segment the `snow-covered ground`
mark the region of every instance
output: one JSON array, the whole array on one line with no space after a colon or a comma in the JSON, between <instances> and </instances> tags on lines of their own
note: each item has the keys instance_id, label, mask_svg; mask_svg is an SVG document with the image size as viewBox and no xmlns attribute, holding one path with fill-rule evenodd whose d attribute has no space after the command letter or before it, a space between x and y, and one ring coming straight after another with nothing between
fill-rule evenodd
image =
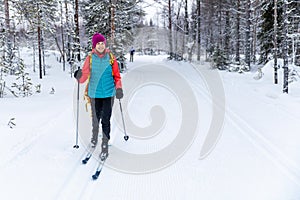
<instances>
[{"instance_id":1,"label":"snow-covered ground","mask_svg":"<svg viewBox=\"0 0 300 200\"><path fill-rule=\"evenodd\" d=\"M256 81L254 72L242 74L212 71L207 63L191 65L185 62L166 61L166 56L136 56L134 63L128 63L128 71L122 75L125 98L122 101L126 124L126 129L130 137L128 141L124 141L118 101L115 102L112 123L110 155L98 181L92 181L91 176L95 171L99 150L86 166L80 163L86 152L86 148L90 135L89 115L84 108L84 100L80 97L79 149L74 149L76 124L76 95L77 85L67 72L63 72L60 65L52 55L46 58L51 67L47 69L47 76L40 81L37 74L31 74L34 85L42 83L42 92L27 98L14 98L8 95L0 100L0 173L1 199L98 199L125 200L156 199L255 200L300 200L300 134L300 82L291 83L289 95L282 93L281 73L278 86L272 83L272 62L263 68L264 77ZM10 128L7 124L11 118L15 118L16 126ZM31 63L30 57L26 56L26 63ZM50 94L51 88L55 88L55 94ZM85 89L82 85L81 92Z\"/></svg>"}]
</instances>

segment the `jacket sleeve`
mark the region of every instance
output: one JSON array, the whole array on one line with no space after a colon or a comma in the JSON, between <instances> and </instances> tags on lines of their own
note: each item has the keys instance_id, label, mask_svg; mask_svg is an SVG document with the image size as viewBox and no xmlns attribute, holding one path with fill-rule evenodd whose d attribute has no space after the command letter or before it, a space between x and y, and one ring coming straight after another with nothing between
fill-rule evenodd
<instances>
[{"instance_id":1,"label":"jacket sleeve","mask_svg":"<svg viewBox=\"0 0 300 200\"><path fill-rule=\"evenodd\" d=\"M114 58L113 66L112 66L114 81L116 90L118 88L122 88L122 85L120 73L118 65L118 63L115 57Z\"/></svg>"},{"instance_id":2,"label":"jacket sleeve","mask_svg":"<svg viewBox=\"0 0 300 200\"><path fill-rule=\"evenodd\" d=\"M90 56L87 56L84 63L82 70L82 75L79 81L80 83L84 83L88 78L90 74Z\"/></svg>"}]
</instances>

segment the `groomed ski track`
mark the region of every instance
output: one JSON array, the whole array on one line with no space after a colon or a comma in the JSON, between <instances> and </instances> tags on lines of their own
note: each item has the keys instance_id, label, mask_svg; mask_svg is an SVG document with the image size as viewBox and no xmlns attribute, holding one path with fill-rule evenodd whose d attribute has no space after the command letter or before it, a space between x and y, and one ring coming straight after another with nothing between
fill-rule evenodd
<instances>
[{"instance_id":1,"label":"groomed ski track","mask_svg":"<svg viewBox=\"0 0 300 200\"><path fill-rule=\"evenodd\" d=\"M197 100L199 117L197 130L199 133L190 147L180 159L168 167L156 172L138 175L129 173L123 173L106 166L104 166L97 181L92 181L91 177L95 171L98 161L95 154L85 166L80 163L86 153L85 144L79 143L80 149L73 149L75 138L75 128L72 103L74 83L69 80L62 79L63 88L59 95L53 97L53 103L59 107L59 112L44 113L50 119L31 129L27 126L25 133L30 135L15 146L12 152L5 151L5 156L2 152L0 165L1 195L10 199L15 199L19 196L18 191L22 192L23 199L99 199L122 200L178 200L189 199L196 200L200 199L211 200L295 200L300 197L300 160L292 149L287 150L278 145L271 134L267 134L244 114L241 107L236 107L231 101L229 83L224 81L224 90L226 97L225 108L225 118L221 134L214 149L204 158L200 160L200 151L206 137L205 133L209 128L212 112L211 97L204 79L201 79L201 70L209 70L207 64L201 65L188 65L171 61L146 59L137 57L135 62L128 64L128 70L125 75L141 65L152 64L165 65L184 77L193 90ZM135 138L130 138L127 142L123 141L122 129L112 128L112 144L130 152L140 152L141 140L135 148ZM289 114L289 123L297 123L299 115L290 115L289 111L282 108L277 110L278 114L285 115ZM163 131L165 141L174 139L174 135ZM147 142L145 151L152 151L153 144ZM137 73L137 79L143 79L142 71L139 77ZM240 101L246 100L247 96L243 96ZM158 70L151 73L159 73ZM140 98L136 95L132 98ZM126 87L124 92L126 96Z\"/></svg>"}]
</instances>

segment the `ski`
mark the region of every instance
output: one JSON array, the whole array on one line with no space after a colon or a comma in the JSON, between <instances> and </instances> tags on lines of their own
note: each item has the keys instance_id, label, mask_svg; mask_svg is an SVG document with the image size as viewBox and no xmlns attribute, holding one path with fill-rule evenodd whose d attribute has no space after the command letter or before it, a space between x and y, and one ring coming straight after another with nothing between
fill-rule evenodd
<instances>
[{"instance_id":1,"label":"ski","mask_svg":"<svg viewBox=\"0 0 300 200\"><path fill-rule=\"evenodd\" d=\"M105 162L107 158L106 156L102 161L102 159L100 160L95 173L96 174L92 175L92 179L95 180L97 180L101 172Z\"/></svg>"},{"instance_id":2,"label":"ski","mask_svg":"<svg viewBox=\"0 0 300 200\"><path fill-rule=\"evenodd\" d=\"M90 150L89 148L88 152L83 160L82 159L82 164L87 164L87 163L90 159L95 149L95 147L90 147Z\"/></svg>"}]
</instances>

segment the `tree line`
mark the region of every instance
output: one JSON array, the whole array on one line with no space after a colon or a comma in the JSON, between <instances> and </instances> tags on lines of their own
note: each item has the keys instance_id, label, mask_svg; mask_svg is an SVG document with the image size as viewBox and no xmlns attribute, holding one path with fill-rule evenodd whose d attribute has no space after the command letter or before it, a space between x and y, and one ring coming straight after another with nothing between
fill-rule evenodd
<instances>
[{"instance_id":1,"label":"tree line","mask_svg":"<svg viewBox=\"0 0 300 200\"><path fill-rule=\"evenodd\" d=\"M20 47L29 47L33 52L33 71L38 70L40 79L46 75L45 51L50 50L58 50L60 53L60 59L64 71L66 70L66 66L70 66L70 71L71 76L76 68L80 66L83 57L88 53L91 48L90 40L93 34L97 32L104 34L107 38L111 48L119 59L124 59L125 49L132 39L133 34L132 30L144 14L139 5L140 1L94 0L89 0L85 1L79 0L29 0L25 1L13 0L0 0L0 41L1 45L0 52L0 98L5 87L11 91L17 97L17 93L5 86L5 74L17 75L21 71L24 75L24 62L20 56ZM31 93L25 92L26 88L23 81L22 93L27 95Z\"/></svg>"},{"instance_id":2,"label":"tree line","mask_svg":"<svg viewBox=\"0 0 300 200\"><path fill-rule=\"evenodd\" d=\"M33 72L38 67L40 78L46 75L45 50L54 49L59 51L63 70L70 66L70 73L79 66L81 60L91 47L90 40L93 33L100 32L107 37L109 46L115 53L119 60L123 61L129 46L134 45L140 49L148 49L168 52L170 59L175 59L183 58L189 61L200 61L201 57L212 62L214 67L221 70L232 70L232 65L236 66L233 70L249 71L254 64L264 64L274 58L274 82L277 83L277 68L282 67L285 72L284 92L288 92L289 72L288 64L300 65L300 35L300 3L296 0L174 0L156 0L151 4L141 0L46 0L0 0L0 41L1 45L0 60L0 82L3 81L3 74L13 74L24 70L22 59L18 56L21 46L29 46L38 59L33 55ZM156 12L150 22L145 22L145 13L144 8L148 6L156 8ZM277 60L280 58L284 60L283 66L279 66Z\"/></svg>"},{"instance_id":3,"label":"tree line","mask_svg":"<svg viewBox=\"0 0 300 200\"><path fill-rule=\"evenodd\" d=\"M163 27L166 36L168 34L168 42L164 43L164 48L171 52L176 52L171 55L181 55L173 58L175 59L184 57L191 62L194 59L199 61L203 54L206 60L210 60L215 68L222 70L226 70L247 71L251 70L251 66L266 64L269 60L274 59L274 83L278 84L277 69L280 67L284 68L284 92L288 92L289 73L292 73L288 66L288 62L293 66L300 65L300 0L198 0L155 0L160 6L160 11L156 12L159 18L154 17L150 23L154 29L158 26ZM280 66L277 61L280 58L284 60L283 66ZM137 45L145 47L145 42L141 42ZM158 44L162 44L160 40L156 40ZM157 46L152 42L151 46ZM163 34L158 34L160 38ZM151 31L147 31L152 35ZM148 36L143 35L144 38Z\"/></svg>"}]
</instances>

